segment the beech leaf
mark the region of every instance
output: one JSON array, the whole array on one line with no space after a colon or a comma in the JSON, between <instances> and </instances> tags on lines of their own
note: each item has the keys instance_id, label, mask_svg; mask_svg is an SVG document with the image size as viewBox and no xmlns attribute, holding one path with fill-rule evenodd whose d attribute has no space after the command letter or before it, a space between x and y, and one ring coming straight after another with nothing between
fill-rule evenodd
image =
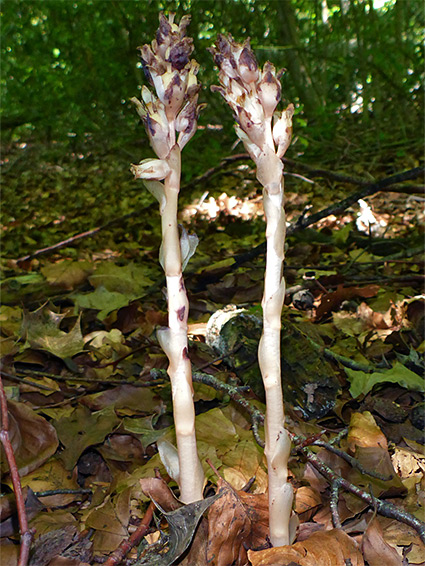
<instances>
[{"instance_id":1,"label":"beech leaf","mask_svg":"<svg viewBox=\"0 0 425 566\"><path fill-rule=\"evenodd\" d=\"M7 404L9 415L9 435L12 445L20 475L22 477L38 468L51 456L55 453L58 447L58 438L54 427L24 403L16 402L10 400ZM2 445L0 448L0 459L1 471L5 473L9 468Z\"/></svg>"},{"instance_id":2,"label":"beech leaf","mask_svg":"<svg viewBox=\"0 0 425 566\"><path fill-rule=\"evenodd\" d=\"M229 564L246 565L247 555L246 547L257 547L265 544L269 531L268 521L269 517L268 510L268 499L266 494L250 494L243 491L236 491L225 481L219 478L218 483L218 493L223 496L211 508L208 515L209 533L209 538L207 550L207 561L210 566L225 566Z\"/></svg>"},{"instance_id":3,"label":"beech leaf","mask_svg":"<svg viewBox=\"0 0 425 566\"><path fill-rule=\"evenodd\" d=\"M364 562L361 554L355 541L348 535L340 529L334 529L329 531L321 531L313 533L308 539L291 545L271 548L256 552L252 551L248 551L248 558L253 566L287 566L296 564L298 566L344 566L348 564L352 566L363 566Z\"/></svg>"}]
</instances>

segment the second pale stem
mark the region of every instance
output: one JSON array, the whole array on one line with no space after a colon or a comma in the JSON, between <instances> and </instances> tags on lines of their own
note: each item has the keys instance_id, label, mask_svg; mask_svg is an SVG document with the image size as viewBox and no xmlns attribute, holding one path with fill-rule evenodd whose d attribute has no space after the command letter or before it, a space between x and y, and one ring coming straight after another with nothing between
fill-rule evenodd
<instances>
[{"instance_id":1,"label":"second pale stem","mask_svg":"<svg viewBox=\"0 0 425 566\"><path fill-rule=\"evenodd\" d=\"M265 429L266 438L265 447L268 469L269 511L270 537L273 547L290 544L289 522L292 509L293 490L291 485L287 482L290 441L284 426L284 410L281 377L281 354L280 350L281 316L285 292L285 284L282 272L283 270L285 232L285 216L283 206L283 188L279 193L270 195L265 188L263 195L263 201L267 225L266 230L267 250L264 292L262 304L263 310L263 332L259 347L259 362L266 394L266 411Z\"/></svg>"}]
</instances>

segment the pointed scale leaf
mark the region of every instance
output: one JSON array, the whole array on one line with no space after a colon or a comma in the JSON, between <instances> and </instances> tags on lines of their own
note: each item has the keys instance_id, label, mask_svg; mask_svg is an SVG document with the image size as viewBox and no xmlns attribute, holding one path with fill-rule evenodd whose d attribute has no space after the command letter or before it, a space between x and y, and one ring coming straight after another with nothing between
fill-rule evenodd
<instances>
[{"instance_id":1,"label":"pointed scale leaf","mask_svg":"<svg viewBox=\"0 0 425 566\"><path fill-rule=\"evenodd\" d=\"M182 263L182 271L184 271L190 258L193 256L196 250L199 240L198 236L195 234L188 234L188 233L183 226L180 239L180 243Z\"/></svg>"},{"instance_id":2,"label":"pointed scale leaf","mask_svg":"<svg viewBox=\"0 0 425 566\"><path fill-rule=\"evenodd\" d=\"M157 439L157 446L160 458L163 464L166 469L169 476L175 481L179 484L180 473L178 457L178 453L176 447L172 445L169 441L162 439Z\"/></svg>"},{"instance_id":3,"label":"pointed scale leaf","mask_svg":"<svg viewBox=\"0 0 425 566\"><path fill-rule=\"evenodd\" d=\"M163 183L159 181L151 180L144 180L144 184L151 194L158 200L160 207L160 214L162 214L164 210L166 202L165 192Z\"/></svg>"}]
</instances>

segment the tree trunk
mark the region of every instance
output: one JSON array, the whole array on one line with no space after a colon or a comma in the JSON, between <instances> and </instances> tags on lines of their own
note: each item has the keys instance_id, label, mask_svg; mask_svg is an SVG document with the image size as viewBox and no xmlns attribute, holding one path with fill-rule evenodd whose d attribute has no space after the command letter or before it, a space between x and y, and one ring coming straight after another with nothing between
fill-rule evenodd
<instances>
[{"instance_id":1,"label":"tree trunk","mask_svg":"<svg viewBox=\"0 0 425 566\"><path fill-rule=\"evenodd\" d=\"M287 51L288 55L285 62L292 82L302 103L303 103L306 114L311 118L315 117L321 110L324 106L324 102L321 97L318 90L314 85L308 67L307 62L302 53L302 46L298 35L296 17L291 0L282 0L276 3L278 20L280 24L281 36L285 44L291 46Z\"/></svg>"}]
</instances>

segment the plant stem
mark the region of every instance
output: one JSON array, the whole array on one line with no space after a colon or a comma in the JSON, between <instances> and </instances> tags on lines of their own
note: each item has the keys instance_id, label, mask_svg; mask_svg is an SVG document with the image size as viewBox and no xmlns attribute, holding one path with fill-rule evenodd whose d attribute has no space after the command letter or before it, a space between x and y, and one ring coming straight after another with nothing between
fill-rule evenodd
<instances>
[{"instance_id":1,"label":"plant stem","mask_svg":"<svg viewBox=\"0 0 425 566\"><path fill-rule=\"evenodd\" d=\"M180 149L176 144L170 153L169 161L171 174L164 180L165 204L161 217L163 243L162 262L166 277L168 309L168 329L162 332L163 339L159 338L169 360L168 372L172 386L173 408L178 452L180 499L186 504L202 499L204 475L197 453L191 367L188 351L187 325L189 305L182 273L182 262L177 220L178 198L180 183Z\"/></svg>"},{"instance_id":2,"label":"plant stem","mask_svg":"<svg viewBox=\"0 0 425 566\"><path fill-rule=\"evenodd\" d=\"M281 315L285 292L285 282L283 276L284 242L285 230L285 215L283 207L283 188L277 195L271 195L265 188L263 192L263 201L266 219L266 240L267 244L264 292L262 301L263 313L263 333L259 344L258 357L266 394L265 443L265 454L267 459L268 471L270 538L273 546L290 545L289 522L292 510L293 488L287 481L288 473L288 462L290 450L290 442L288 434L284 427L284 410L281 380L280 342L281 326Z\"/></svg>"}]
</instances>

